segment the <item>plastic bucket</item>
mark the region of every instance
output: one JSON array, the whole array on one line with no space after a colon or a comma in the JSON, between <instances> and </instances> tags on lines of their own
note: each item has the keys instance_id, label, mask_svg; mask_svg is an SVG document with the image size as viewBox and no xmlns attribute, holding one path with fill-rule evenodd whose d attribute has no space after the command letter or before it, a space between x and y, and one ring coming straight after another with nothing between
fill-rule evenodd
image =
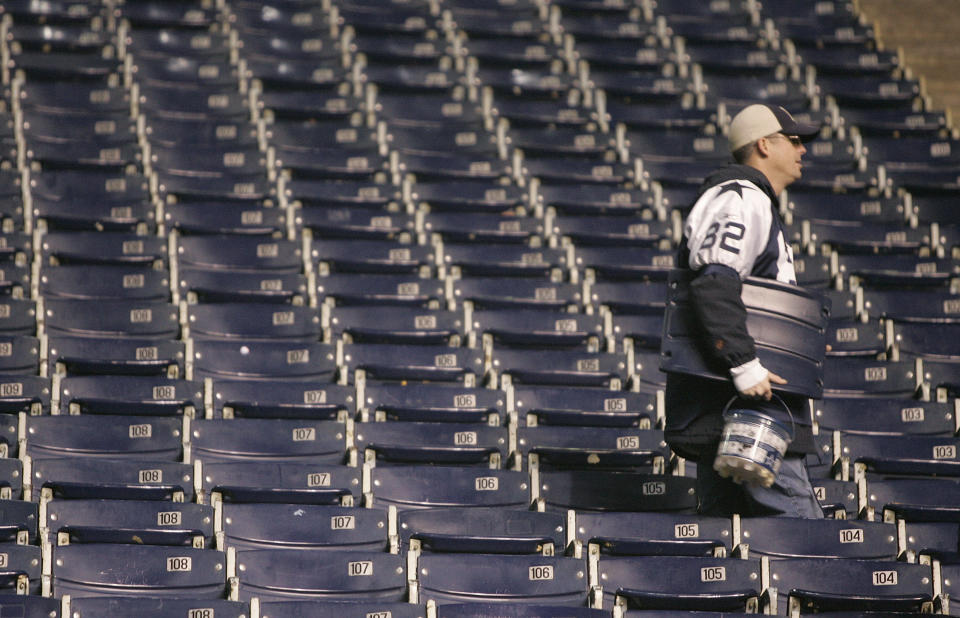
<instances>
[{"instance_id":1,"label":"plastic bucket","mask_svg":"<svg viewBox=\"0 0 960 618\"><path fill-rule=\"evenodd\" d=\"M724 409L723 416L725 423L713 465L714 470L721 476L731 478L735 483L757 485L768 487L773 484L785 454L794 434L792 429L773 417L755 410L729 409L732 399ZM789 409L784 403L785 408L792 419Z\"/></svg>"}]
</instances>

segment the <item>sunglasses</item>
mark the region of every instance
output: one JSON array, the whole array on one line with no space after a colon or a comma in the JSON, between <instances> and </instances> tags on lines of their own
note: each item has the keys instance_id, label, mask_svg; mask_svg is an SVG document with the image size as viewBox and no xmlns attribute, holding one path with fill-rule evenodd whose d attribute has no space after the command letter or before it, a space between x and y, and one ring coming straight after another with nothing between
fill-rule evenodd
<instances>
[{"instance_id":1,"label":"sunglasses","mask_svg":"<svg viewBox=\"0 0 960 618\"><path fill-rule=\"evenodd\" d=\"M794 147L798 147L802 145L802 141L799 136L793 135L789 135L781 133L777 133L773 135L782 137L788 140Z\"/></svg>"}]
</instances>

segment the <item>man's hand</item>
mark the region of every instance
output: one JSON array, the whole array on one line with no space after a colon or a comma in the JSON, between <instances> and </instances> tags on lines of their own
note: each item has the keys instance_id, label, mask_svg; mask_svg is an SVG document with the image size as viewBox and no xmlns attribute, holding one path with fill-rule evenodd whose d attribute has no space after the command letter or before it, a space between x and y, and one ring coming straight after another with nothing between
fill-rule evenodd
<instances>
[{"instance_id":1,"label":"man's hand","mask_svg":"<svg viewBox=\"0 0 960 618\"><path fill-rule=\"evenodd\" d=\"M754 385L740 392L743 397L751 399L763 399L768 401L772 399L773 392L770 383L782 385L788 381L774 373L768 371L767 377Z\"/></svg>"}]
</instances>

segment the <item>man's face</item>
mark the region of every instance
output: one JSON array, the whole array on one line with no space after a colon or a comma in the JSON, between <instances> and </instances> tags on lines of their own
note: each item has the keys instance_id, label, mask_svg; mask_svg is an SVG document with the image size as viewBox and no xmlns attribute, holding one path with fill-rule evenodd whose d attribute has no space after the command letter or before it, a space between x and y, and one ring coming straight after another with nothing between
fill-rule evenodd
<instances>
[{"instance_id":1,"label":"man's face","mask_svg":"<svg viewBox=\"0 0 960 618\"><path fill-rule=\"evenodd\" d=\"M798 136L776 133L766 138L770 145L770 162L774 167L785 179L789 179L788 184L799 179L802 174L802 157L806 152L806 148Z\"/></svg>"}]
</instances>

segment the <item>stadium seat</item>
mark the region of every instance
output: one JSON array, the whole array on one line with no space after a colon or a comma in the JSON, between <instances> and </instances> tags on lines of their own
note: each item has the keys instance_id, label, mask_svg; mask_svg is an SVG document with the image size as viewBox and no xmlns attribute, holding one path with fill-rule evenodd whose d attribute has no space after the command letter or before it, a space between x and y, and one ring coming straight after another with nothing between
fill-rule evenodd
<instances>
[{"instance_id":1,"label":"stadium seat","mask_svg":"<svg viewBox=\"0 0 960 618\"><path fill-rule=\"evenodd\" d=\"M225 545L238 550L280 548L311 550L343 549L373 551L385 551L389 547L387 512L377 509L331 505L265 503L244 503L224 502L220 507L222 522L218 524Z\"/></svg>"},{"instance_id":2,"label":"stadium seat","mask_svg":"<svg viewBox=\"0 0 960 618\"><path fill-rule=\"evenodd\" d=\"M397 517L397 527L401 554L408 549L416 552L526 554L558 555L563 553L564 541L563 535L564 523L561 515L498 507L477 507L468 509L454 508L433 508L402 511Z\"/></svg>"},{"instance_id":3,"label":"stadium seat","mask_svg":"<svg viewBox=\"0 0 960 618\"><path fill-rule=\"evenodd\" d=\"M677 556L601 557L596 566L597 576L603 587L603 607L611 610L616 604L626 608L667 610L674 609L701 610L754 611L758 607L761 594L761 561L732 558Z\"/></svg>"},{"instance_id":4,"label":"stadium seat","mask_svg":"<svg viewBox=\"0 0 960 618\"><path fill-rule=\"evenodd\" d=\"M348 504L361 497L361 472L359 468L329 464L321 464L299 462L239 461L209 463L202 466L201 489L201 500L213 504L220 502L237 502L338 505L343 503Z\"/></svg>"},{"instance_id":5,"label":"stadium seat","mask_svg":"<svg viewBox=\"0 0 960 618\"><path fill-rule=\"evenodd\" d=\"M585 546L592 563L602 556L633 555L712 556L721 557L729 554L733 547L733 535L729 518L654 512L605 512L571 511L568 515L568 536L575 552L582 551Z\"/></svg>"},{"instance_id":6,"label":"stadium seat","mask_svg":"<svg viewBox=\"0 0 960 618\"><path fill-rule=\"evenodd\" d=\"M648 428L661 422L664 414L662 402L656 393L641 393L593 388L526 386L509 386L508 394L509 411L517 416L515 421L519 426L554 425L631 427Z\"/></svg>"},{"instance_id":7,"label":"stadium seat","mask_svg":"<svg viewBox=\"0 0 960 618\"><path fill-rule=\"evenodd\" d=\"M255 418L299 418L317 420L344 420L354 417L358 406L356 388L333 384L318 385L297 381L254 382L241 380L217 379L212 381L212 409L208 411L214 418L250 417Z\"/></svg>"},{"instance_id":8,"label":"stadium seat","mask_svg":"<svg viewBox=\"0 0 960 618\"><path fill-rule=\"evenodd\" d=\"M183 455L184 420L176 417L148 416L61 415L57 416L29 416L26 420L26 453L35 459L56 458L66 458L75 459L84 457L118 459L167 461L180 461Z\"/></svg>"},{"instance_id":9,"label":"stadium seat","mask_svg":"<svg viewBox=\"0 0 960 618\"><path fill-rule=\"evenodd\" d=\"M278 378L303 380L307 379L332 382L337 367L336 352L332 345L319 343L274 341L222 341L209 340L196 342L194 347L193 372L188 378L197 379L211 378L218 379L269 380Z\"/></svg>"},{"instance_id":10,"label":"stadium seat","mask_svg":"<svg viewBox=\"0 0 960 618\"><path fill-rule=\"evenodd\" d=\"M46 370L46 375L60 374L69 375L103 374L166 376L173 378L185 375L185 347L183 342L159 339L68 337L56 336L47 339L47 365L40 370ZM24 359L24 366L29 359Z\"/></svg>"},{"instance_id":11,"label":"stadium seat","mask_svg":"<svg viewBox=\"0 0 960 618\"><path fill-rule=\"evenodd\" d=\"M509 470L493 470L474 467L440 466L394 466L380 467L364 466L364 491L367 495L365 505L381 508L395 506L399 512L410 509L438 507L490 507L527 509L531 503L531 491L528 473Z\"/></svg>"},{"instance_id":12,"label":"stadium seat","mask_svg":"<svg viewBox=\"0 0 960 618\"><path fill-rule=\"evenodd\" d=\"M96 596L71 598L67 604L69 611L64 614L81 618L92 618L96 616L111 615L148 615L160 618L173 618L194 613L212 612L215 616L229 618L244 618L249 615L250 604L220 599L190 599L151 597L118 597Z\"/></svg>"},{"instance_id":13,"label":"stadium seat","mask_svg":"<svg viewBox=\"0 0 960 618\"><path fill-rule=\"evenodd\" d=\"M113 543L147 545L165 545L204 548L213 547L214 535L214 510L210 506L187 503L171 503L155 500L144 501L134 500L54 500L43 503L41 510L43 531L51 536L49 540L57 545L66 545L74 543Z\"/></svg>"},{"instance_id":14,"label":"stadium seat","mask_svg":"<svg viewBox=\"0 0 960 618\"><path fill-rule=\"evenodd\" d=\"M72 544L55 547L53 551L52 592L54 596L69 595L73 598L96 596L146 596L172 598L225 599L227 595L226 558L224 552L186 547L144 546L113 544Z\"/></svg>"},{"instance_id":15,"label":"stadium seat","mask_svg":"<svg viewBox=\"0 0 960 618\"><path fill-rule=\"evenodd\" d=\"M169 461L91 458L29 459L31 472L28 485L24 486L26 496L35 501L57 499L103 499L189 501L194 498L194 480L192 466Z\"/></svg>"},{"instance_id":16,"label":"stadium seat","mask_svg":"<svg viewBox=\"0 0 960 618\"><path fill-rule=\"evenodd\" d=\"M356 423L354 440L358 452L364 462L377 465L427 463L436 465L475 466L499 468L505 465L509 444L508 429L501 427L494 427L487 424L464 424L416 422L386 423Z\"/></svg>"},{"instance_id":17,"label":"stadium seat","mask_svg":"<svg viewBox=\"0 0 960 618\"><path fill-rule=\"evenodd\" d=\"M734 549L740 548L741 555L754 557L767 556L772 560L786 558L826 558L872 560L897 560L899 555L898 538L895 524L837 519L816 520L800 518L745 517L734 520Z\"/></svg>"},{"instance_id":18,"label":"stadium seat","mask_svg":"<svg viewBox=\"0 0 960 618\"><path fill-rule=\"evenodd\" d=\"M340 382L344 384L355 383L359 376L369 381L400 381L459 382L467 386L474 386L485 371L482 351L469 349L440 346L420 346L412 345L355 343L343 345L342 372Z\"/></svg>"},{"instance_id":19,"label":"stadium seat","mask_svg":"<svg viewBox=\"0 0 960 618\"><path fill-rule=\"evenodd\" d=\"M453 554L421 553L417 562L417 578L419 598L439 605L483 600L487 602L504 603L550 604L563 606L584 607L588 605L589 586L585 561L575 558L537 555ZM470 568L461 568L466 562Z\"/></svg>"},{"instance_id":20,"label":"stadium seat","mask_svg":"<svg viewBox=\"0 0 960 618\"><path fill-rule=\"evenodd\" d=\"M240 418L236 419L198 419L190 423L189 445L192 457L206 464L235 461L296 462L322 465L329 464L338 465L346 463L347 431L346 424L337 421L269 418Z\"/></svg>"},{"instance_id":21,"label":"stadium seat","mask_svg":"<svg viewBox=\"0 0 960 618\"><path fill-rule=\"evenodd\" d=\"M548 511L572 509L586 511L657 511L679 513L693 513L696 508L695 484L692 478L668 475L620 472L578 470L574 471L544 471L539 474L539 483L536 487L539 506Z\"/></svg>"},{"instance_id":22,"label":"stadium seat","mask_svg":"<svg viewBox=\"0 0 960 618\"><path fill-rule=\"evenodd\" d=\"M320 561L315 551L300 549L257 549L236 551L236 562L239 579L238 594L240 600L248 601L255 596L262 601L300 600L311 599L370 601L376 599L395 602L407 600L407 579L403 557L391 553L356 550L330 550L324 552Z\"/></svg>"},{"instance_id":23,"label":"stadium seat","mask_svg":"<svg viewBox=\"0 0 960 618\"><path fill-rule=\"evenodd\" d=\"M483 388L472 388L442 384L384 384L364 383L359 404L360 418L364 421L401 421L475 423L484 423L495 426L504 424L506 417L507 396L501 391Z\"/></svg>"}]
</instances>

